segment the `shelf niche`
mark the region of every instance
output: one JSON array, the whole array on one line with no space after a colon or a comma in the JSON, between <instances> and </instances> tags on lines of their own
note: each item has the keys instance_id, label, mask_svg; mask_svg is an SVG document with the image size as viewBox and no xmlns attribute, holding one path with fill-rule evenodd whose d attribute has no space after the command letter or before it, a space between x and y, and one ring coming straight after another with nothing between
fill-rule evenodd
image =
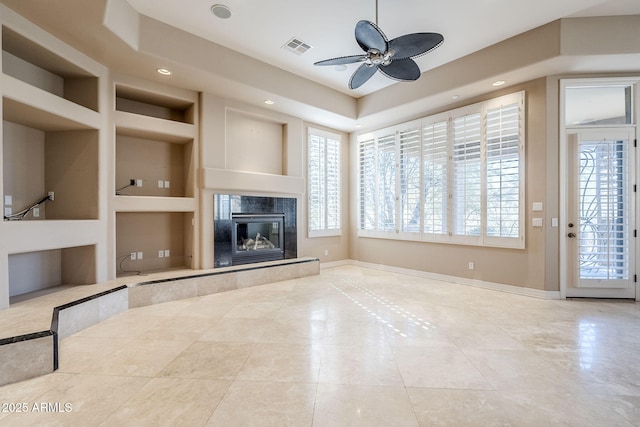
<instances>
[{"instance_id":1,"label":"shelf niche","mask_svg":"<svg viewBox=\"0 0 640 427\"><path fill-rule=\"evenodd\" d=\"M96 283L95 245L83 246L14 254L8 255L9 285L9 293L13 303L41 295L44 290L54 291L69 286L89 285Z\"/></svg>"},{"instance_id":2,"label":"shelf niche","mask_svg":"<svg viewBox=\"0 0 640 427\"><path fill-rule=\"evenodd\" d=\"M117 276L124 276L141 273L183 268L192 268L192 255L189 248L193 247L192 241L193 237L192 227L193 213L169 212L117 212L116 217L116 230ZM131 253L136 253L136 260L131 259ZM142 260L137 256L140 251L143 255ZM165 256L165 250L169 250L169 256ZM159 251L163 251L164 256L160 257Z\"/></svg>"},{"instance_id":3,"label":"shelf niche","mask_svg":"<svg viewBox=\"0 0 640 427\"><path fill-rule=\"evenodd\" d=\"M190 124L195 124L194 103L190 101L175 98L122 85L116 85L116 111L120 111L145 116L166 120Z\"/></svg>"},{"instance_id":4,"label":"shelf niche","mask_svg":"<svg viewBox=\"0 0 640 427\"><path fill-rule=\"evenodd\" d=\"M3 160L4 196L10 196L11 202L9 206L5 197L4 208L10 208L15 213L27 208L44 197L50 192L54 192L54 200L39 205L39 216L35 218L32 212L25 216L23 220L82 219L98 219L98 180L99 132L95 130L43 130L8 121L3 121Z\"/></svg>"},{"instance_id":5,"label":"shelf niche","mask_svg":"<svg viewBox=\"0 0 640 427\"><path fill-rule=\"evenodd\" d=\"M176 143L118 133L116 137L116 178L115 187L117 191L115 195L128 196L193 197L191 167L192 160L193 140L183 143ZM130 180L141 180L143 186L130 185Z\"/></svg>"},{"instance_id":6,"label":"shelf niche","mask_svg":"<svg viewBox=\"0 0 640 427\"><path fill-rule=\"evenodd\" d=\"M99 111L98 86L98 78L63 58L28 39L7 27L2 26L2 72L21 81L74 103L97 112Z\"/></svg>"}]
</instances>

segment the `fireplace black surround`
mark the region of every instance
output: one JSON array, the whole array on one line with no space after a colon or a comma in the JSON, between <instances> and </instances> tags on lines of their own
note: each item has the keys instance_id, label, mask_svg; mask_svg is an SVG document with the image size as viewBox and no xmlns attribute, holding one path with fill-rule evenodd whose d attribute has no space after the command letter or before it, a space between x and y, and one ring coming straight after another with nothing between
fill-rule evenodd
<instances>
[{"instance_id":1,"label":"fireplace black surround","mask_svg":"<svg viewBox=\"0 0 640 427\"><path fill-rule=\"evenodd\" d=\"M216 194L214 198L214 268L284 259L297 258L297 221L296 198L265 197Z\"/></svg>"}]
</instances>

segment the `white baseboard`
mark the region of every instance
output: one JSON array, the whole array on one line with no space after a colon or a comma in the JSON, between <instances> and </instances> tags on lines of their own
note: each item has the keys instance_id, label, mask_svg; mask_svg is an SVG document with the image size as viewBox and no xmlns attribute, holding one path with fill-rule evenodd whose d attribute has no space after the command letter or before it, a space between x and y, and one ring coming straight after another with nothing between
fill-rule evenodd
<instances>
[{"instance_id":1,"label":"white baseboard","mask_svg":"<svg viewBox=\"0 0 640 427\"><path fill-rule=\"evenodd\" d=\"M348 259L329 263L321 263L321 268L337 267L347 265L352 265L384 271L442 281L468 286L531 297L543 299L561 299L560 291L547 291L505 284L484 281L475 279L471 279L416 270L384 265Z\"/></svg>"}]
</instances>

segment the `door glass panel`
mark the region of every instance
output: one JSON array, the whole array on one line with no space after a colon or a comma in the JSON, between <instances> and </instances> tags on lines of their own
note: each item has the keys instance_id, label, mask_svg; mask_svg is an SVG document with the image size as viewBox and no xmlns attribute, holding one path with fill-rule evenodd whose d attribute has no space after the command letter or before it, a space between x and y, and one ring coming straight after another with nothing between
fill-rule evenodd
<instances>
[{"instance_id":1,"label":"door glass panel","mask_svg":"<svg viewBox=\"0 0 640 427\"><path fill-rule=\"evenodd\" d=\"M565 122L567 126L590 126L613 125L630 124L632 120L632 85L607 85L605 86L589 86L567 87L565 94Z\"/></svg>"},{"instance_id":2,"label":"door glass panel","mask_svg":"<svg viewBox=\"0 0 640 427\"><path fill-rule=\"evenodd\" d=\"M630 201L628 177L629 163L628 140L587 140L579 142L579 187L578 202L579 224L579 281L595 279L599 281L618 280L628 280L630 273L630 252L629 237L632 207Z\"/></svg>"}]
</instances>

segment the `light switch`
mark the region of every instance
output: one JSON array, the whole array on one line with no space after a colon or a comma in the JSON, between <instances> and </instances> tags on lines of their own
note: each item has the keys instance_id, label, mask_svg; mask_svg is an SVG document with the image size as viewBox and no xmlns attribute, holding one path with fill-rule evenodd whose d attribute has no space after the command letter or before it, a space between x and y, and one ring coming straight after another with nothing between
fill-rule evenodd
<instances>
[{"instance_id":1,"label":"light switch","mask_svg":"<svg viewBox=\"0 0 640 427\"><path fill-rule=\"evenodd\" d=\"M558 218L552 218L551 221L551 226L554 227L558 227Z\"/></svg>"},{"instance_id":2,"label":"light switch","mask_svg":"<svg viewBox=\"0 0 640 427\"><path fill-rule=\"evenodd\" d=\"M4 198L4 204L7 206L11 206L12 204L12 195L5 195Z\"/></svg>"},{"instance_id":3,"label":"light switch","mask_svg":"<svg viewBox=\"0 0 640 427\"><path fill-rule=\"evenodd\" d=\"M535 227L542 227L543 225L543 219L541 218L532 218L532 226Z\"/></svg>"},{"instance_id":4,"label":"light switch","mask_svg":"<svg viewBox=\"0 0 640 427\"><path fill-rule=\"evenodd\" d=\"M533 202L532 206L532 210L535 211L542 211L543 209L543 203L541 202Z\"/></svg>"}]
</instances>

